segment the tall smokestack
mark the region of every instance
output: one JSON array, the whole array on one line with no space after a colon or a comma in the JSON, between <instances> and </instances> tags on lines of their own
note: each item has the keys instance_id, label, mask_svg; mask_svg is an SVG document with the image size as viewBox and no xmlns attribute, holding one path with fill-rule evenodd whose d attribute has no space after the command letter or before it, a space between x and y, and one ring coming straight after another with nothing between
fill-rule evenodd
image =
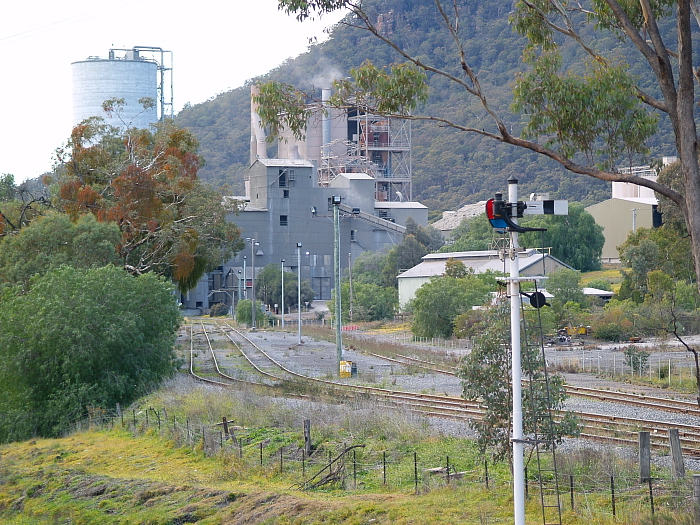
<instances>
[{"instance_id":1,"label":"tall smokestack","mask_svg":"<svg viewBox=\"0 0 700 525\"><path fill-rule=\"evenodd\" d=\"M322 89L322 105L323 109L322 114L322 156L326 158L329 154L329 149L331 140L330 111L329 103L331 91L330 89Z\"/></svg>"},{"instance_id":2,"label":"tall smokestack","mask_svg":"<svg viewBox=\"0 0 700 525\"><path fill-rule=\"evenodd\" d=\"M254 100L254 96L259 94L259 90L256 84L251 84L251 128L250 151L250 164L252 165L257 158L267 158L267 145L265 132L262 126L260 118L257 111L258 105Z\"/></svg>"}]
</instances>

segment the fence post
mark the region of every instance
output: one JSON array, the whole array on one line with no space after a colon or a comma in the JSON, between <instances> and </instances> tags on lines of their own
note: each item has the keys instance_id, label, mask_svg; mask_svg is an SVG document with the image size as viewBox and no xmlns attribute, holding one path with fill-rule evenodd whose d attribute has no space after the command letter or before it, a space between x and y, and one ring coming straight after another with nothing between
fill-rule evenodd
<instances>
[{"instance_id":1,"label":"fence post","mask_svg":"<svg viewBox=\"0 0 700 525\"><path fill-rule=\"evenodd\" d=\"M672 472L675 479L685 477L685 469L679 434L679 430L675 428L668 429L671 452L672 464L673 467Z\"/></svg>"},{"instance_id":2,"label":"fence post","mask_svg":"<svg viewBox=\"0 0 700 525\"><path fill-rule=\"evenodd\" d=\"M280 448L280 473L284 472L283 471L283 448Z\"/></svg>"},{"instance_id":3,"label":"fence post","mask_svg":"<svg viewBox=\"0 0 700 525\"><path fill-rule=\"evenodd\" d=\"M489 485L489 481L488 464L488 460L484 459L484 470L485 486L488 491ZM527 468L525 468L525 480L527 480L527 472ZM525 483L526 491L527 493L527 481Z\"/></svg>"},{"instance_id":4,"label":"fence post","mask_svg":"<svg viewBox=\"0 0 700 525\"><path fill-rule=\"evenodd\" d=\"M417 458L417 454L414 450L413 457L414 455L414 478L415 492L418 493L418 477Z\"/></svg>"},{"instance_id":5,"label":"fence post","mask_svg":"<svg viewBox=\"0 0 700 525\"><path fill-rule=\"evenodd\" d=\"M611 475L610 478L611 489L611 493L612 509L613 517L616 517L615 495L615 491L614 476Z\"/></svg>"},{"instance_id":6,"label":"fence post","mask_svg":"<svg viewBox=\"0 0 700 525\"><path fill-rule=\"evenodd\" d=\"M446 478L447 484L450 484L450 467L449 456L446 456Z\"/></svg>"},{"instance_id":7,"label":"fence post","mask_svg":"<svg viewBox=\"0 0 700 525\"><path fill-rule=\"evenodd\" d=\"M570 488L570 495L571 509L574 510L574 502L575 504L574 495L574 478L573 474L569 474Z\"/></svg>"},{"instance_id":8,"label":"fence post","mask_svg":"<svg viewBox=\"0 0 700 525\"><path fill-rule=\"evenodd\" d=\"M355 488L357 487L357 470L356 455L356 451L357 450L353 449L353 480Z\"/></svg>"},{"instance_id":9,"label":"fence post","mask_svg":"<svg viewBox=\"0 0 700 525\"><path fill-rule=\"evenodd\" d=\"M383 451L383 483L385 486L387 482L386 479L387 479L386 472L386 451Z\"/></svg>"},{"instance_id":10,"label":"fence post","mask_svg":"<svg viewBox=\"0 0 700 525\"><path fill-rule=\"evenodd\" d=\"M223 434L228 437L229 433L228 421L226 416L223 416L222 418Z\"/></svg>"},{"instance_id":11,"label":"fence post","mask_svg":"<svg viewBox=\"0 0 700 525\"><path fill-rule=\"evenodd\" d=\"M311 428L311 423L309 419L305 419L303 422L304 441L305 445L304 451L307 456L310 456L312 451L311 448L312 448L310 432Z\"/></svg>"},{"instance_id":12,"label":"fence post","mask_svg":"<svg viewBox=\"0 0 700 525\"><path fill-rule=\"evenodd\" d=\"M260 461L260 465L262 468L263 464L263 444L264 443L260 442Z\"/></svg>"},{"instance_id":13,"label":"fence post","mask_svg":"<svg viewBox=\"0 0 700 525\"><path fill-rule=\"evenodd\" d=\"M654 515L654 505L653 494L652 481L651 477L648 478L649 494L650 500L651 514Z\"/></svg>"},{"instance_id":14,"label":"fence post","mask_svg":"<svg viewBox=\"0 0 700 525\"><path fill-rule=\"evenodd\" d=\"M650 461L651 457L650 442L650 432L646 431L639 432L639 456L640 478L640 483L646 483L650 478Z\"/></svg>"},{"instance_id":15,"label":"fence post","mask_svg":"<svg viewBox=\"0 0 700 525\"><path fill-rule=\"evenodd\" d=\"M695 518L696 523L700 521L700 475L694 474L692 479L693 495L693 507Z\"/></svg>"}]
</instances>

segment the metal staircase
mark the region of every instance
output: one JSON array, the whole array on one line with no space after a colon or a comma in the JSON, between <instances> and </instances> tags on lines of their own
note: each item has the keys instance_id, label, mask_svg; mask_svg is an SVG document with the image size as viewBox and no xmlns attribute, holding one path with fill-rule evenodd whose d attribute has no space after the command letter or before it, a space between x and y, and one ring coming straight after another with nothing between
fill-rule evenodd
<instances>
[{"instance_id":1,"label":"metal staircase","mask_svg":"<svg viewBox=\"0 0 700 525\"><path fill-rule=\"evenodd\" d=\"M561 507L555 449L555 436L551 394L544 349L540 308L525 309L521 300L522 365L528 377L527 395L528 399L524 400L524 412L529 420L525 428L530 430L526 440L532 447L537 464L537 484L541 505L544 525L562 525Z\"/></svg>"}]
</instances>

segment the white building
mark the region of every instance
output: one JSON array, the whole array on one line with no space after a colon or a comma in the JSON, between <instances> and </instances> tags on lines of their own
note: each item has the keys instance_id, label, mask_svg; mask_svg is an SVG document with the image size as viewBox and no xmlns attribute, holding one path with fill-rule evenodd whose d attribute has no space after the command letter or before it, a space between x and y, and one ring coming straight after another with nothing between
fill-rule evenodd
<instances>
[{"instance_id":1,"label":"white building","mask_svg":"<svg viewBox=\"0 0 700 525\"><path fill-rule=\"evenodd\" d=\"M437 253L425 255L422 262L416 266L401 273L398 277L399 303L400 309L404 309L407 303L415 297L416 291L433 277L444 275L447 261L453 259L460 261L468 268L479 274L489 271L507 274L509 270L507 261L501 258L498 251L494 250L481 251ZM561 268L574 269L549 254L544 254L534 249L525 249L519 254L520 276L545 276Z\"/></svg>"}]
</instances>

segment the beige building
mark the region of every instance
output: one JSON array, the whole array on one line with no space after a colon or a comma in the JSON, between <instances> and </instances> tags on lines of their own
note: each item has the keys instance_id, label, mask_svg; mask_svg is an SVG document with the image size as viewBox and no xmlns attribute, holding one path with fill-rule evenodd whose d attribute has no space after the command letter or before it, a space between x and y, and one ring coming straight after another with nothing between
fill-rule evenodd
<instances>
[{"instance_id":1,"label":"beige building","mask_svg":"<svg viewBox=\"0 0 700 525\"><path fill-rule=\"evenodd\" d=\"M605 239L601 257L602 262L619 262L619 254L617 248L628 238L629 234L639 228L650 228L658 226L660 220L656 211L657 203L656 198L613 198L588 207L585 210L592 215L598 225L602 226Z\"/></svg>"}]
</instances>

